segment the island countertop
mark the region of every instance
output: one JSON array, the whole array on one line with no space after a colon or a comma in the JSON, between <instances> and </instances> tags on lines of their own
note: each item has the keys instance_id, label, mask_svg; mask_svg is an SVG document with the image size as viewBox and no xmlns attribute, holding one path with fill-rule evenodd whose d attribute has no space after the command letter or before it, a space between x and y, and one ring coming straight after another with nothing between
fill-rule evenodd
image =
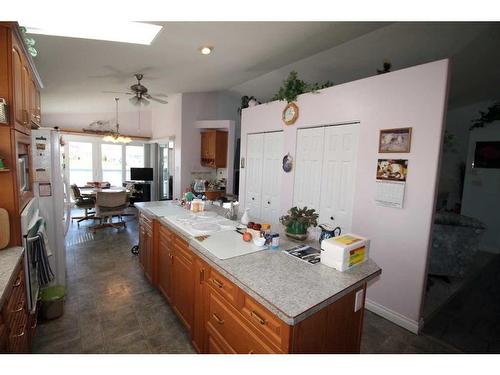
<instances>
[{"instance_id":1,"label":"island countertop","mask_svg":"<svg viewBox=\"0 0 500 375\"><path fill-rule=\"evenodd\" d=\"M191 236L172 220L172 216L185 213L185 209L173 202L155 202L135 203L136 207L147 215L156 219L187 240L192 251L226 277L289 325L294 325L341 298L381 274L381 270L371 258L362 264L344 272L340 272L332 268L325 266L320 263L312 265L286 254L282 251L298 244L282 236L280 243L280 248L276 250L264 250L223 260L217 258L198 240ZM218 232L217 237L218 241L224 241L224 232ZM233 231L228 231L228 235L233 235ZM317 243L312 245L318 247Z\"/></svg>"}]
</instances>

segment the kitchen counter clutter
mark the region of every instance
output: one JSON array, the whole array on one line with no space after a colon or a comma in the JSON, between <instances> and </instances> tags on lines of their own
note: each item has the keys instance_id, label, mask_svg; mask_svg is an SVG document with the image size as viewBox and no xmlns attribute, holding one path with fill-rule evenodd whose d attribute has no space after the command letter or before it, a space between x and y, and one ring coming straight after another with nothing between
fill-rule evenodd
<instances>
[{"instance_id":1,"label":"kitchen counter clutter","mask_svg":"<svg viewBox=\"0 0 500 375\"><path fill-rule=\"evenodd\" d=\"M194 345L198 351L206 353L220 352L225 353L342 353L359 352L366 284L381 273L380 269L371 259L343 273L321 264L309 264L282 252L298 244L282 237L279 249L261 249L250 243L245 243L234 229L238 225L209 211L210 223L226 220L226 225L213 232L195 235L193 217L187 210L172 202L146 202L136 204L140 212L141 250L141 264L151 282L157 285L191 333ZM230 255L232 247L237 256Z\"/></svg>"}]
</instances>

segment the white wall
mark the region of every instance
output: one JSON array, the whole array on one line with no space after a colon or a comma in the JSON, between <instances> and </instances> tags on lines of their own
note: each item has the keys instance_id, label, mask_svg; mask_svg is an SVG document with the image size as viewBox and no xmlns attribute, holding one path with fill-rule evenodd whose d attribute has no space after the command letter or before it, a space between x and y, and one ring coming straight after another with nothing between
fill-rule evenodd
<instances>
[{"instance_id":1,"label":"white wall","mask_svg":"<svg viewBox=\"0 0 500 375\"><path fill-rule=\"evenodd\" d=\"M472 168L472 164L474 160L475 143L479 141L500 141L500 122L497 121L482 128L477 128L471 131L468 150L461 214L476 218L486 224L487 228L481 239L480 245L483 250L495 253L500 253L500 222L499 218L500 206L500 169Z\"/></svg>"},{"instance_id":2,"label":"white wall","mask_svg":"<svg viewBox=\"0 0 500 375\"><path fill-rule=\"evenodd\" d=\"M367 297L372 309L414 332L418 330L425 286L431 227L433 218L439 162L448 87L448 59L364 79L328 88L317 94L306 94L299 96L297 103L301 112L295 126L284 126L281 117L285 102L272 102L243 110L241 130L241 156L246 155L246 136L250 133L284 130L285 144L283 154L289 153L295 158L296 133L298 128L360 121L360 127L352 228L354 232L371 239L371 256L383 270L380 279L370 286ZM410 159L404 209L380 207L374 203L376 162L378 158L405 158ZM405 127L413 127L411 154L378 154L379 129ZM294 173L283 174L281 189L281 209L283 213L292 206ZM240 177L240 203L245 203L245 170L242 169Z\"/></svg>"},{"instance_id":3,"label":"white wall","mask_svg":"<svg viewBox=\"0 0 500 375\"><path fill-rule=\"evenodd\" d=\"M115 130L115 112L78 113L44 113L42 118L43 126L50 127L58 126L62 129L67 129L80 131L84 128L88 128L90 123L99 120L106 121L110 120L110 126ZM135 136L150 137L152 134L152 113L150 109L142 109L141 111L125 112L119 112L118 118L120 127L120 133Z\"/></svg>"}]
</instances>

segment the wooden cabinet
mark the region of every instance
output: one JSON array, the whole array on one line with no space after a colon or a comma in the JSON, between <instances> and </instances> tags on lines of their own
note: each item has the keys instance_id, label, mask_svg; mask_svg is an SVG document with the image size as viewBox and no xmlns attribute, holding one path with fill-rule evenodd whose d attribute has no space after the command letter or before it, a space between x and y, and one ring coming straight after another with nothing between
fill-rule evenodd
<instances>
[{"instance_id":1,"label":"wooden cabinet","mask_svg":"<svg viewBox=\"0 0 500 375\"><path fill-rule=\"evenodd\" d=\"M190 332L192 331L194 315L194 283L195 279L194 274L193 254L189 248L188 243L174 233L173 240L174 251L173 256L172 280L173 288L173 308L183 323Z\"/></svg>"},{"instance_id":2,"label":"wooden cabinet","mask_svg":"<svg viewBox=\"0 0 500 375\"><path fill-rule=\"evenodd\" d=\"M31 127L38 128L41 124L41 109L40 96L40 92L37 87L35 81L31 78L29 85L29 116L31 123Z\"/></svg>"},{"instance_id":3,"label":"wooden cabinet","mask_svg":"<svg viewBox=\"0 0 500 375\"><path fill-rule=\"evenodd\" d=\"M196 255L185 240L155 220L151 228L158 232L157 255L152 251L152 262L158 264L158 287L171 305L174 311L190 332L193 345L198 352L205 353L237 353L241 354L288 353L359 353L363 318L363 308L355 312L354 308L356 292L367 287L363 285L293 326L289 325ZM148 225L140 218L141 228Z\"/></svg>"},{"instance_id":4,"label":"wooden cabinet","mask_svg":"<svg viewBox=\"0 0 500 375\"><path fill-rule=\"evenodd\" d=\"M8 122L0 124L0 154L7 168L0 175L0 206L8 210L10 221L10 241L9 246L20 246L22 242L20 223L20 212L33 196L31 164L31 139L30 135L32 126L31 113L36 113L36 118L39 123L40 107L40 91L42 85L32 59L25 47L16 22L0 22L0 97L6 100L8 108ZM24 162L24 168L29 168L29 177L20 179L19 166ZM28 183L22 185L23 181Z\"/></svg>"},{"instance_id":5,"label":"wooden cabinet","mask_svg":"<svg viewBox=\"0 0 500 375\"><path fill-rule=\"evenodd\" d=\"M15 272L16 276L13 283L7 287L6 292L8 296L5 301L0 316L0 353L30 353L31 344L33 319L35 314L31 315L27 312L25 277L23 269L23 261L22 259Z\"/></svg>"},{"instance_id":6,"label":"wooden cabinet","mask_svg":"<svg viewBox=\"0 0 500 375\"><path fill-rule=\"evenodd\" d=\"M201 132L201 165L206 167L215 168L226 168L227 164L228 133L227 131L212 130L209 130Z\"/></svg>"},{"instance_id":7,"label":"wooden cabinet","mask_svg":"<svg viewBox=\"0 0 500 375\"><path fill-rule=\"evenodd\" d=\"M174 257L173 255L172 232L164 226L160 225L159 228L158 257L158 287L168 302L172 302L172 272Z\"/></svg>"},{"instance_id":8,"label":"wooden cabinet","mask_svg":"<svg viewBox=\"0 0 500 375\"><path fill-rule=\"evenodd\" d=\"M153 237L152 222L149 218L142 214L141 213L139 220L139 256L140 264L145 274L149 281L153 283Z\"/></svg>"}]
</instances>

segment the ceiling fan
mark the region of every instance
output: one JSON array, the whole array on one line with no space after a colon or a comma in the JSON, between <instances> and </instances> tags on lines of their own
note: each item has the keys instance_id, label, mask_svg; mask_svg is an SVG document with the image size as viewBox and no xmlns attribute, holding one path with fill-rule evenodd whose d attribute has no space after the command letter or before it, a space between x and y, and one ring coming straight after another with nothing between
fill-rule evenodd
<instances>
[{"instance_id":1,"label":"ceiling fan","mask_svg":"<svg viewBox=\"0 0 500 375\"><path fill-rule=\"evenodd\" d=\"M162 104L167 104L168 102L157 97L164 97L168 96L164 94L156 94L153 96L148 93L148 88L141 84L141 80L143 79L143 74L138 73L134 75L138 82L129 87L131 91L126 92L104 91L102 92L107 93L120 94L133 95L129 100L131 104L138 106L142 104L143 105L148 105L150 100L152 100Z\"/></svg>"}]
</instances>

